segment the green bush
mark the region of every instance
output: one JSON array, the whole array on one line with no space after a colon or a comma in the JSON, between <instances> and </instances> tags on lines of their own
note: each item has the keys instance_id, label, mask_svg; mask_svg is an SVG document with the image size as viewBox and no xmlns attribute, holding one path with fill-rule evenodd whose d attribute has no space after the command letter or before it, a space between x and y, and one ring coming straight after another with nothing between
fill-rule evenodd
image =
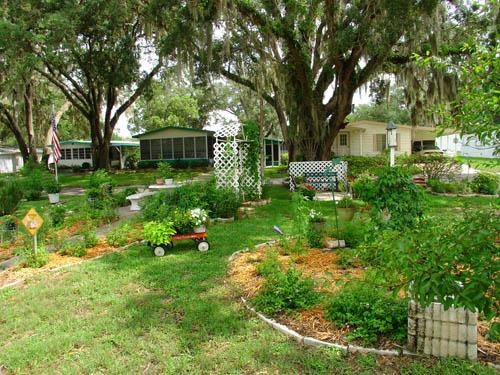
<instances>
[{"instance_id":1,"label":"green bush","mask_svg":"<svg viewBox=\"0 0 500 375\"><path fill-rule=\"evenodd\" d=\"M114 247L121 247L127 244L128 233L130 232L131 228L129 224L125 222L125 224L116 227L107 233L106 237L108 244Z\"/></svg>"},{"instance_id":2,"label":"green bush","mask_svg":"<svg viewBox=\"0 0 500 375\"><path fill-rule=\"evenodd\" d=\"M362 200L373 206L373 218L385 226L399 228L413 226L423 214L423 208L425 200L423 189L419 186L413 183L411 175L406 169L397 167L391 168L384 168L379 174L376 180L372 180L368 178L360 179L363 184L357 182L352 186L357 192ZM385 221L380 216L380 212L387 212L391 214L389 220Z\"/></svg>"},{"instance_id":3,"label":"green bush","mask_svg":"<svg viewBox=\"0 0 500 375\"><path fill-rule=\"evenodd\" d=\"M461 163L455 159L441 155L435 154L437 155L412 155L406 159L406 166L409 167L417 165L428 180L434 179L439 180L453 179L461 170Z\"/></svg>"},{"instance_id":4,"label":"green bush","mask_svg":"<svg viewBox=\"0 0 500 375\"><path fill-rule=\"evenodd\" d=\"M388 293L363 282L358 281L354 281L347 284L337 293L332 296L325 311L326 318L333 322L337 327L349 327L350 331L346 335L347 338L352 340L359 339L365 344L369 344L375 342L382 337L387 335L400 342L404 342L406 337L407 325L407 300L399 299L392 296Z\"/></svg>"},{"instance_id":5,"label":"green bush","mask_svg":"<svg viewBox=\"0 0 500 375\"><path fill-rule=\"evenodd\" d=\"M164 220L165 221L156 221L146 222L144 225L143 236L145 241L152 245L156 245L167 244L171 242L171 236L176 233L173 222Z\"/></svg>"},{"instance_id":6,"label":"green bush","mask_svg":"<svg viewBox=\"0 0 500 375\"><path fill-rule=\"evenodd\" d=\"M23 166L23 172L22 172L25 176L22 186L24 193L25 198L29 201L38 200L41 196L42 192L44 188L43 184L44 182L44 174L41 166L33 165L30 162L25 170Z\"/></svg>"},{"instance_id":7,"label":"green bush","mask_svg":"<svg viewBox=\"0 0 500 375\"><path fill-rule=\"evenodd\" d=\"M127 187L124 189L114 194L113 195L113 199L115 203L118 207L123 207L128 205L129 203L126 197L136 193L137 192L137 188L133 187Z\"/></svg>"},{"instance_id":8,"label":"green bush","mask_svg":"<svg viewBox=\"0 0 500 375\"><path fill-rule=\"evenodd\" d=\"M233 189L229 188L217 188L212 191L211 201L208 202L208 207L209 213L211 217L230 218L236 216L237 211L241 203L240 197Z\"/></svg>"},{"instance_id":9,"label":"green bush","mask_svg":"<svg viewBox=\"0 0 500 375\"><path fill-rule=\"evenodd\" d=\"M24 195L23 191L23 187L19 179L15 178L0 179L0 216L13 214L17 208L20 202Z\"/></svg>"},{"instance_id":10,"label":"green bush","mask_svg":"<svg viewBox=\"0 0 500 375\"><path fill-rule=\"evenodd\" d=\"M484 194L493 195L497 193L498 185L498 177L492 174L480 173L470 182L471 190L476 193Z\"/></svg>"},{"instance_id":11,"label":"green bush","mask_svg":"<svg viewBox=\"0 0 500 375\"><path fill-rule=\"evenodd\" d=\"M357 177L363 174L378 174L380 169L387 165L387 159L385 155L379 155L377 156L342 156L342 160L348 162L348 177L350 178Z\"/></svg>"},{"instance_id":12,"label":"green bush","mask_svg":"<svg viewBox=\"0 0 500 375\"><path fill-rule=\"evenodd\" d=\"M258 310L266 314L272 315L284 312L290 312L294 310L305 309L315 305L319 300L319 293L314 290L314 281L309 277L303 277L299 272L290 267L286 272L277 272L271 275L264 283L261 292L252 300Z\"/></svg>"},{"instance_id":13,"label":"green bush","mask_svg":"<svg viewBox=\"0 0 500 375\"><path fill-rule=\"evenodd\" d=\"M435 193L445 193L456 194L465 193L467 190L467 186L465 183L458 181L451 181L447 182L441 181L437 179L430 179L427 183L428 187Z\"/></svg>"},{"instance_id":14,"label":"green bush","mask_svg":"<svg viewBox=\"0 0 500 375\"><path fill-rule=\"evenodd\" d=\"M317 230L310 224L306 232L306 236L307 242L309 247L316 248L320 248L324 246L324 241L323 243L324 238L323 234L321 231Z\"/></svg>"},{"instance_id":15,"label":"green bush","mask_svg":"<svg viewBox=\"0 0 500 375\"><path fill-rule=\"evenodd\" d=\"M355 217L352 221L346 221L342 222L340 226L341 238L345 240L347 246L351 248L355 248L365 242L367 238L373 239L374 226L372 222L369 218L363 217L359 219ZM334 232L333 235L335 237L338 235Z\"/></svg>"},{"instance_id":16,"label":"green bush","mask_svg":"<svg viewBox=\"0 0 500 375\"><path fill-rule=\"evenodd\" d=\"M87 229L83 231L84 242L84 246L87 248L91 248L97 245L98 241L98 238L95 229Z\"/></svg>"},{"instance_id":17,"label":"green bush","mask_svg":"<svg viewBox=\"0 0 500 375\"><path fill-rule=\"evenodd\" d=\"M86 194L89 203L92 208L97 209L104 209L108 206L114 204L112 197L113 184L112 180L107 171L100 169L90 175L87 187Z\"/></svg>"},{"instance_id":18,"label":"green bush","mask_svg":"<svg viewBox=\"0 0 500 375\"><path fill-rule=\"evenodd\" d=\"M279 255L277 251L271 248L267 250L264 260L258 264L257 263L256 269L256 273L261 276L267 278L281 271L281 265L279 261L278 255Z\"/></svg>"},{"instance_id":19,"label":"green bush","mask_svg":"<svg viewBox=\"0 0 500 375\"><path fill-rule=\"evenodd\" d=\"M49 259L49 254L43 246L39 245L37 248L36 254L32 247L27 245L20 248L15 254L22 257L23 262L27 267L34 268L39 268L48 263Z\"/></svg>"},{"instance_id":20,"label":"green bush","mask_svg":"<svg viewBox=\"0 0 500 375\"><path fill-rule=\"evenodd\" d=\"M491 326L485 336L487 340L497 343L500 342L500 322L497 321L492 323Z\"/></svg>"},{"instance_id":21,"label":"green bush","mask_svg":"<svg viewBox=\"0 0 500 375\"><path fill-rule=\"evenodd\" d=\"M63 224L65 217L66 210L64 206L60 204L55 204L57 205L51 205L49 209L49 215L53 226L56 227L60 226Z\"/></svg>"},{"instance_id":22,"label":"green bush","mask_svg":"<svg viewBox=\"0 0 500 375\"><path fill-rule=\"evenodd\" d=\"M61 250L60 253L62 255L66 255L76 257L82 257L86 255L87 251L87 249L84 242L80 241L78 242L70 242L64 245Z\"/></svg>"}]
</instances>

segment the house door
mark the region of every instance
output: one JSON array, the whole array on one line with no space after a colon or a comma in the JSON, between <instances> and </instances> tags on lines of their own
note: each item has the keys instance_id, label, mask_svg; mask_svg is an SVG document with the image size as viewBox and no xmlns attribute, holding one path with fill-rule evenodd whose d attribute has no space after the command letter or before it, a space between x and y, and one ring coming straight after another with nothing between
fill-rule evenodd
<instances>
[{"instance_id":1,"label":"house door","mask_svg":"<svg viewBox=\"0 0 500 375\"><path fill-rule=\"evenodd\" d=\"M350 155L350 140L349 133L345 132L340 132L338 138L338 154L341 155Z\"/></svg>"}]
</instances>

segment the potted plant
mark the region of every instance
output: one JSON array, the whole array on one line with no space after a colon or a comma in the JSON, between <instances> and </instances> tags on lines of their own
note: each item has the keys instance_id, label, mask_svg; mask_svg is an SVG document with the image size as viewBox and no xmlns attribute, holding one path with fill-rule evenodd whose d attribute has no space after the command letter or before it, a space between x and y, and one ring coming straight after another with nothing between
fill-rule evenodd
<instances>
[{"instance_id":1,"label":"potted plant","mask_svg":"<svg viewBox=\"0 0 500 375\"><path fill-rule=\"evenodd\" d=\"M169 163L165 161L162 161L158 163L158 171L159 177L161 180L162 178L164 183L168 185L172 185L173 183L173 169L170 163ZM158 178L157 180L158 185L163 183L158 183Z\"/></svg>"},{"instance_id":2,"label":"potted plant","mask_svg":"<svg viewBox=\"0 0 500 375\"><path fill-rule=\"evenodd\" d=\"M53 204L59 202L59 200L60 186L58 182L53 179L50 179L45 182L44 189L47 193L48 194L49 202Z\"/></svg>"},{"instance_id":3,"label":"potted plant","mask_svg":"<svg viewBox=\"0 0 500 375\"><path fill-rule=\"evenodd\" d=\"M347 197L344 197L337 202L336 201L338 217L342 220L344 221L348 221L352 220L356 209L356 207L354 202L351 198Z\"/></svg>"},{"instance_id":4,"label":"potted plant","mask_svg":"<svg viewBox=\"0 0 500 375\"><path fill-rule=\"evenodd\" d=\"M194 227L194 232L198 233L202 233L206 231L205 224L208 218L208 214L207 213L204 209L196 208L191 210L190 211L190 215L192 223Z\"/></svg>"},{"instance_id":5,"label":"potted plant","mask_svg":"<svg viewBox=\"0 0 500 375\"><path fill-rule=\"evenodd\" d=\"M312 208L309 212L308 217L309 224L317 231L321 232L324 228L326 223L326 218L319 212L313 209Z\"/></svg>"},{"instance_id":6,"label":"potted plant","mask_svg":"<svg viewBox=\"0 0 500 375\"><path fill-rule=\"evenodd\" d=\"M164 220L162 221L151 221L144 224L143 235L144 240L147 241L148 245L153 247L153 251L156 256L161 256L165 255L166 250L168 246L171 242L172 234L173 236L176 232L174 228L174 223L171 221Z\"/></svg>"}]
</instances>

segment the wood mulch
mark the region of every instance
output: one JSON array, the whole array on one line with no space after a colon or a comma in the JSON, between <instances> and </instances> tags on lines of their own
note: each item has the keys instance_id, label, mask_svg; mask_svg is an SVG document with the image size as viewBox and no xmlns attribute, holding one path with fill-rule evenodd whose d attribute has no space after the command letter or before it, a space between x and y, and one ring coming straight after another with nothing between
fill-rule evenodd
<instances>
[{"instance_id":1,"label":"wood mulch","mask_svg":"<svg viewBox=\"0 0 500 375\"><path fill-rule=\"evenodd\" d=\"M338 264L339 256L338 252L318 249L310 249L307 253L299 255L286 255L280 254L278 259L282 265L287 266L293 262L295 267L305 275L310 276L319 282L318 289L334 293L347 281L354 278L361 278L364 272L362 268L347 268ZM348 327L337 328L324 317L324 310L322 306L317 306L313 308L293 314L283 314L273 318L276 320L304 336L312 337L324 341L344 345L348 344L345 335L348 331ZM237 289L239 295L247 300L256 295L263 285L264 279L256 273L256 266L264 260L268 251L280 251L272 248L275 245L263 245L252 251L238 253L232 258L229 266L228 275L229 282ZM493 343L486 340L484 336L488 329L488 322L479 321L478 326L478 358L485 361L500 364L500 343ZM400 350L401 346L387 339L382 339L375 346L380 349L387 349Z\"/></svg>"}]
</instances>

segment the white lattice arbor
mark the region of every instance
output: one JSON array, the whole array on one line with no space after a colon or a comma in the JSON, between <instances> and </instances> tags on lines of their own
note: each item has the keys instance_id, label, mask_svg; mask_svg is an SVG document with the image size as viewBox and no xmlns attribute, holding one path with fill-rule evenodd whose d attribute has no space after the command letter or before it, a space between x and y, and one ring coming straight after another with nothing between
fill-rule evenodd
<instances>
[{"instance_id":1,"label":"white lattice arbor","mask_svg":"<svg viewBox=\"0 0 500 375\"><path fill-rule=\"evenodd\" d=\"M290 185L290 190L294 190L295 188L294 182L295 178L300 176L305 177L307 183L313 186L317 190L330 190L332 187L332 182L335 182L335 187L340 180L347 186L347 161L342 161L338 163L334 163L331 161L308 161L306 162L293 162L289 163ZM334 176L331 175L333 171Z\"/></svg>"},{"instance_id":2,"label":"white lattice arbor","mask_svg":"<svg viewBox=\"0 0 500 375\"><path fill-rule=\"evenodd\" d=\"M246 191L252 191L254 195L260 197L262 190L260 173L252 173L247 166L247 159L251 145L249 142L242 141L237 138L240 133L241 127L240 123L232 123L221 128L215 132L214 155L214 171L217 187L223 187L230 188L241 194ZM259 159L255 168L259 169Z\"/></svg>"}]
</instances>

